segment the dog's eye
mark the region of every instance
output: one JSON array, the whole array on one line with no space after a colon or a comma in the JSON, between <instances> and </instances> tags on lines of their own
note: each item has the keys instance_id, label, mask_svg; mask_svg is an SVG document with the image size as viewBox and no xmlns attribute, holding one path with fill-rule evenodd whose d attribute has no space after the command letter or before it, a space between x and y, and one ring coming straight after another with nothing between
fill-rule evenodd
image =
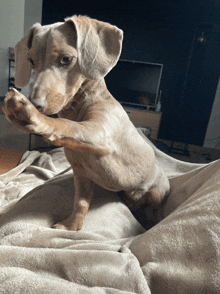
<instances>
[{"instance_id":1,"label":"dog's eye","mask_svg":"<svg viewBox=\"0 0 220 294\"><path fill-rule=\"evenodd\" d=\"M61 59L61 64L66 65L70 64L72 60L72 57L68 56L63 56Z\"/></svg>"},{"instance_id":2,"label":"dog's eye","mask_svg":"<svg viewBox=\"0 0 220 294\"><path fill-rule=\"evenodd\" d=\"M34 68L35 65L33 60L31 59L29 59L29 63L30 62L32 68Z\"/></svg>"}]
</instances>

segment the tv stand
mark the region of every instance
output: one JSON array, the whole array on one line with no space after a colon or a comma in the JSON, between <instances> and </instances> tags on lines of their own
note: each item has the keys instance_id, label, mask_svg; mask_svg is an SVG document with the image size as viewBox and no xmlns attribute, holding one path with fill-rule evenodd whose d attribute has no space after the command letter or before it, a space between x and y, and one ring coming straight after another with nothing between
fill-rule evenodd
<instances>
[{"instance_id":1,"label":"tv stand","mask_svg":"<svg viewBox=\"0 0 220 294\"><path fill-rule=\"evenodd\" d=\"M138 126L147 127L151 129L151 138L153 139L157 139L162 113L163 112L159 112L148 110L139 109L130 107L125 107L124 105L124 108L133 124L136 126Z\"/></svg>"}]
</instances>

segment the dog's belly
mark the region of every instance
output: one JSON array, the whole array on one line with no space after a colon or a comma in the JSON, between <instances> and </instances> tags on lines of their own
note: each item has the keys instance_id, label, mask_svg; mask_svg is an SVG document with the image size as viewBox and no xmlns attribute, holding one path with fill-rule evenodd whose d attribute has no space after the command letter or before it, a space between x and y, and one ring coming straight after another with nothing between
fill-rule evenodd
<instances>
[{"instance_id":1,"label":"dog's belly","mask_svg":"<svg viewBox=\"0 0 220 294\"><path fill-rule=\"evenodd\" d=\"M115 191L132 191L140 186L144 187L145 191L152 186L155 176L155 167L154 160L150 163L148 159L143 160L143 157L137 157L132 160L129 156L125 158L121 155L122 156L116 156L112 154L98 158L95 155L87 153L77 152L65 148L65 152L66 156L72 167L74 172L79 176L88 178L95 183L108 190Z\"/></svg>"},{"instance_id":2,"label":"dog's belly","mask_svg":"<svg viewBox=\"0 0 220 294\"><path fill-rule=\"evenodd\" d=\"M158 204L162 201L169 191L170 187L169 181L161 168L155 164L154 157L154 153L150 148L146 154L142 153L146 156L137 156L133 159L121 156L108 155L98 158L91 154L88 153L76 152L65 148L65 154L73 169L74 173L81 177L85 177L107 190L116 192L121 191L125 191L125 195L135 201L141 200L143 203L148 202ZM149 158L153 158L150 162Z\"/></svg>"}]
</instances>

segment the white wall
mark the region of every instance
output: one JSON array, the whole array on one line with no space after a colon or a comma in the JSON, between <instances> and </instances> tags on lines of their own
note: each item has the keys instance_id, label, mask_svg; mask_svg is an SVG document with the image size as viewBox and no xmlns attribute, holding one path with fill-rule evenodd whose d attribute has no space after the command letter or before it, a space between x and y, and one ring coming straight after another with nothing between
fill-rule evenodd
<instances>
[{"instance_id":1,"label":"white wall","mask_svg":"<svg viewBox=\"0 0 220 294\"><path fill-rule=\"evenodd\" d=\"M41 23L42 15L42 0L26 0L25 3L25 9L24 18L25 16L24 23L24 34L26 35L30 28L31 27L37 22Z\"/></svg>"},{"instance_id":2,"label":"white wall","mask_svg":"<svg viewBox=\"0 0 220 294\"><path fill-rule=\"evenodd\" d=\"M204 147L216 148L220 149L220 79L219 81L215 97L214 101L210 118L207 129L204 143Z\"/></svg>"},{"instance_id":3,"label":"white wall","mask_svg":"<svg viewBox=\"0 0 220 294\"><path fill-rule=\"evenodd\" d=\"M8 47L14 47L19 40L27 33L29 29L34 23L39 22L41 23L42 13L42 0L0 0L0 97L4 97L8 90L8 76L9 72L8 67L9 67L8 60ZM0 112L0 147L2 146L16 149L24 151L28 149L28 135L19 131L9 123ZM28 97L29 86L28 86L21 90Z\"/></svg>"},{"instance_id":4,"label":"white wall","mask_svg":"<svg viewBox=\"0 0 220 294\"><path fill-rule=\"evenodd\" d=\"M215 148L220 149L220 79L219 81L215 97L211 113L209 121L203 146L206 147ZM220 1L218 0L214 0L215 5L216 9L220 9ZM219 28L218 26L218 30L219 32Z\"/></svg>"},{"instance_id":5,"label":"white wall","mask_svg":"<svg viewBox=\"0 0 220 294\"><path fill-rule=\"evenodd\" d=\"M42 14L42 0L1 0L0 3L0 97L4 97L7 91L8 85L8 47L14 47L19 40L27 33L29 29L33 24L37 22L41 22Z\"/></svg>"},{"instance_id":6,"label":"white wall","mask_svg":"<svg viewBox=\"0 0 220 294\"><path fill-rule=\"evenodd\" d=\"M1 0L0 3L0 97L3 97L7 91L8 83L8 47L13 47L20 40L23 35L24 29L24 6L25 0Z\"/></svg>"},{"instance_id":7,"label":"white wall","mask_svg":"<svg viewBox=\"0 0 220 294\"><path fill-rule=\"evenodd\" d=\"M1 0L0 3L0 36L1 36L0 40L0 44L1 48L5 48L12 47L16 44L23 35L24 29L24 8L25 0Z\"/></svg>"}]
</instances>

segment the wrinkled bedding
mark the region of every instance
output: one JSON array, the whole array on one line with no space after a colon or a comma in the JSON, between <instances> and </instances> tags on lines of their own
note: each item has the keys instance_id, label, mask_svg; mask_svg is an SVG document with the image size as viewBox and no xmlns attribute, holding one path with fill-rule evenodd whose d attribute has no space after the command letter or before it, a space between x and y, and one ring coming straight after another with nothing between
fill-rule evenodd
<instances>
[{"instance_id":1,"label":"wrinkled bedding","mask_svg":"<svg viewBox=\"0 0 220 294\"><path fill-rule=\"evenodd\" d=\"M52 225L70 214L72 210L74 196L73 173L66 159L62 148L55 149L47 153L41 153L37 151L27 151L16 168L0 176L0 293L97 293L118 293L153 293L157 294L186 293L220 293L220 160L207 164L192 164L179 161L168 156L153 146L158 164L163 167L170 180L171 191L161 210L162 220L157 224L147 231L140 224L116 193L110 192L96 186L90 209L85 219L84 225L81 231L75 232L51 229ZM146 221L149 216L146 209Z\"/></svg>"}]
</instances>

